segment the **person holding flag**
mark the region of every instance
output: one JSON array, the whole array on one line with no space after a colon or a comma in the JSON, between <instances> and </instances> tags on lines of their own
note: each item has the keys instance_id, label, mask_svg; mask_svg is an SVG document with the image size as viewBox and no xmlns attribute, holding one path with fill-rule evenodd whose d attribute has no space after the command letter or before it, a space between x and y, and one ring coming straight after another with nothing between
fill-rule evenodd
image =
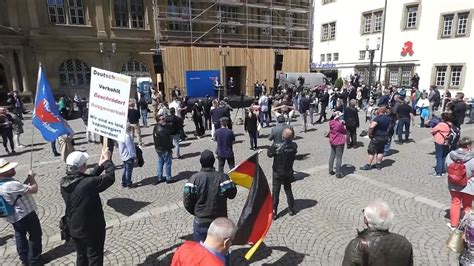
<instances>
[{"instance_id":1,"label":"person holding flag","mask_svg":"<svg viewBox=\"0 0 474 266\"><path fill-rule=\"evenodd\" d=\"M184 187L184 194L183 201L185 209L191 214L195 216L193 223L193 239L198 242L205 240L208 229L212 221L219 217L227 217L227 199L234 199L237 193L236 185L231 181L227 175L221 172L216 171L213 166L215 162L215 158L213 154L210 150L205 150L201 153L200 162L202 167L201 171L191 176Z\"/></svg>"},{"instance_id":2,"label":"person holding flag","mask_svg":"<svg viewBox=\"0 0 474 266\"><path fill-rule=\"evenodd\" d=\"M278 217L278 212L277 212L279 201L279 194L281 189L281 185L283 185L287 198L288 203L289 215L292 216L296 214L294 204L294 199L291 187L291 183L294 181L293 170L293 166L297 149L297 144L293 142L294 133L291 129L285 128L282 133L283 143L279 144L273 145L268 149L267 154L271 159L273 157L273 203L273 218L275 221Z\"/></svg>"}]
</instances>

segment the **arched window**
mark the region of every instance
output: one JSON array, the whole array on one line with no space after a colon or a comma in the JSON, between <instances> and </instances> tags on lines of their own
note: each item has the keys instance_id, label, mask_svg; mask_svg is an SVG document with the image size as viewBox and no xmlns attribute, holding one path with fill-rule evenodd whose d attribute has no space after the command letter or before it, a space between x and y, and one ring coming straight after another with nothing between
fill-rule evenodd
<instances>
[{"instance_id":1,"label":"arched window","mask_svg":"<svg viewBox=\"0 0 474 266\"><path fill-rule=\"evenodd\" d=\"M129 59L126 63L122 65L121 72L123 74L130 76L135 79L139 77L149 77L150 75L148 68L144 63L138 60L134 59Z\"/></svg>"},{"instance_id":2,"label":"arched window","mask_svg":"<svg viewBox=\"0 0 474 266\"><path fill-rule=\"evenodd\" d=\"M77 59L66 59L60 66L59 70L59 74L60 84L63 86L68 86L75 87L91 83L90 82L90 67L86 63L81 60Z\"/></svg>"}]
</instances>

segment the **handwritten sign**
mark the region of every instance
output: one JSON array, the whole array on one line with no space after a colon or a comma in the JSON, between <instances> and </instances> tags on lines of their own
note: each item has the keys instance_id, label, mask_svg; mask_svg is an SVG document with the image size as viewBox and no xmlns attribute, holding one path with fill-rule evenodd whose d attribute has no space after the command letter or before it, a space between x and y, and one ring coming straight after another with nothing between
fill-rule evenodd
<instances>
[{"instance_id":1,"label":"handwritten sign","mask_svg":"<svg viewBox=\"0 0 474 266\"><path fill-rule=\"evenodd\" d=\"M88 130L103 136L109 138L119 141L124 141L126 132L129 98L131 83L131 77L124 75L96 68L91 68L91 76L89 102Z\"/></svg>"}]
</instances>

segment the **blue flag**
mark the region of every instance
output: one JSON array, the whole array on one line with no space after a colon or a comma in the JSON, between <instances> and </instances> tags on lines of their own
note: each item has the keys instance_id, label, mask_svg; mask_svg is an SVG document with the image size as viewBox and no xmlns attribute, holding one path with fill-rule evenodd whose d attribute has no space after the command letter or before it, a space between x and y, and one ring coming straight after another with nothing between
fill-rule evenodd
<instances>
[{"instance_id":1,"label":"blue flag","mask_svg":"<svg viewBox=\"0 0 474 266\"><path fill-rule=\"evenodd\" d=\"M32 120L33 124L41 133L44 139L49 142L53 141L60 136L66 134L72 135L73 131L61 116L53 96L51 88L47 79L46 75L41 66L39 68L34 112Z\"/></svg>"}]
</instances>

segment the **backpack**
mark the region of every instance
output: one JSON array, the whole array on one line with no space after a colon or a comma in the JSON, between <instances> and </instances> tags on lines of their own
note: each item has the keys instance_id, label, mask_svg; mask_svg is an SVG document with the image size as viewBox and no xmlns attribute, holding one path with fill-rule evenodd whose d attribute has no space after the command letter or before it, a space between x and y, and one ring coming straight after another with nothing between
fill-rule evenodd
<instances>
[{"instance_id":1,"label":"backpack","mask_svg":"<svg viewBox=\"0 0 474 266\"><path fill-rule=\"evenodd\" d=\"M22 196L20 195L19 194L11 206L1 195L0 198L0 216L1 218L5 218L13 214L14 212L14 206L19 198ZM3 180L5 181L0 181L0 186L4 183L8 181L9 180Z\"/></svg>"},{"instance_id":2,"label":"backpack","mask_svg":"<svg viewBox=\"0 0 474 266\"><path fill-rule=\"evenodd\" d=\"M434 116L433 117L428 123L428 125L430 128L434 128L437 124L441 122L441 118Z\"/></svg>"},{"instance_id":3,"label":"backpack","mask_svg":"<svg viewBox=\"0 0 474 266\"><path fill-rule=\"evenodd\" d=\"M462 186L466 186L468 180L464 163L461 161L457 160L450 164L447 169L448 178L448 182L452 184L454 184Z\"/></svg>"},{"instance_id":4,"label":"backpack","mask_svg":"<svg viewBox=\"0 0 474 266\"><path fill-rule=\"evenodd\" d=\"M135 162L138 167L143 167L144 163L143 152L138 146L135 146L136 150L136 157Z\"/></svg>"},{"instance_id":5,"label":"backpack","mask_svg":"<svg viewBox=\"0 0 474 266\"><path fill-rule=\"evenodd\" d=\"M457 127L453 125L454 126L450 126L450 132L448 135L446 139L447 143L450 147L456 146L460 138L460 134L461 134L459 127Z\"/></svg>"}]
</instances>

